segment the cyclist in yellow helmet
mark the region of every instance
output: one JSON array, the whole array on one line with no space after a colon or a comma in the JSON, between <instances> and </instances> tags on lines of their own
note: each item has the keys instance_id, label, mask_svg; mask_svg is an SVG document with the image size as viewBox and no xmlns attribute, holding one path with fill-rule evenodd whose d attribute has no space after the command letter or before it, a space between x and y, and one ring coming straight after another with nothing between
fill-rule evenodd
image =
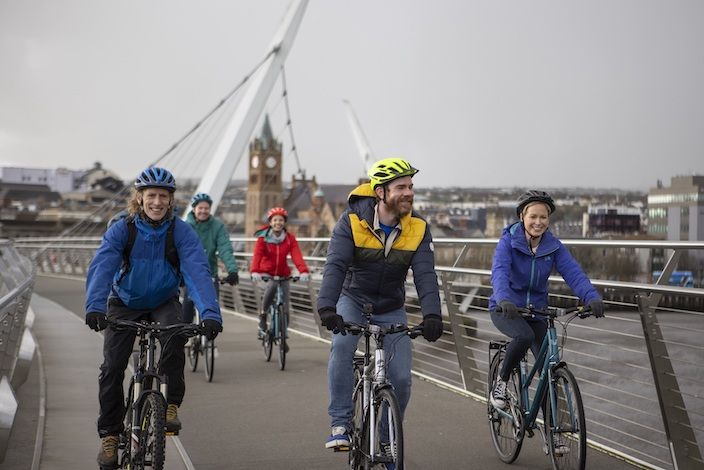
<instances>
[{"instance_id":1,"label":"cyclist in yellow helmet","mask_svg":"<svg viewBox=\"0 0 704 470\"><path fill-rule=\"evenodd\" d=\"M367 323L364 310L371 307L371 322L378 325L407 324L407 315L405 309L405 281L409 268L413 270L414 280L423 313L423 335L427 341L436 341L443 332L438 284L434 266L434 256L430 231L426 222L412 210L414 196L412 178L418 171L406 160L399 158L388 158L376 162L369 171L370 183L359 186L349 194L349 209L341 216L334 229L330 243L317 303L317 309L323 325L334 333L328 367L328 380L330 399L328 411L331 419L331 433L325 444L326 448L344 450L349 447L349 433L352 415L353 359L359 337L345 334L344 322ZM410 398L411 380L411 340L406 334L392 335L394 346L394 360L388 362L388 373L403 412Z\"/></svg>"}]
</instances>

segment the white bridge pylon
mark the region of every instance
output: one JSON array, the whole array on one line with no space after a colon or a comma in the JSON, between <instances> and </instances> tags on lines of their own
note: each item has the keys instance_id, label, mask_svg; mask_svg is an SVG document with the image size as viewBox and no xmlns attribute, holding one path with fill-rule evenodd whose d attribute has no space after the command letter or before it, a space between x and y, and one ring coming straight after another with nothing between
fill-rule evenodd
<instances>
[{"instance_id":1,"label":"white bridge pylon","mask_svg":"<svg viewBox=\"0 0 704 470\"><path fill-rule=\"evenodd\" d=\"M246 149L269 96L283 67L286 58L290 50L309 0L294 0L290 5L279 29L274 37L269 50L273 52L257 71L251 77L249 86L227 124L196 191L209 194L213 201L211 212L215 212L225 190Z\"/></svg>"}]
</instances>

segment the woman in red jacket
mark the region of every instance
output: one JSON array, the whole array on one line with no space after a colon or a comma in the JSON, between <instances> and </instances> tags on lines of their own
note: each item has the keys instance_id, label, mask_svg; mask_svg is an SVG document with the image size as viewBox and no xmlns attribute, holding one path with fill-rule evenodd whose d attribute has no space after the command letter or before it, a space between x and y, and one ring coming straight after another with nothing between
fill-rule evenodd
<instances>
[{"instance_id":1,"label":"woman in red jacket","mask_svg":"<svg viewBox=\"0 0 704 470\"><path fill-rule=\"evenodd\" d=\"M309 280L309 271L299 248L298 243L294 235L286 231L285 227L288 216L287 210L280 207L274 207L269 210L267 214L269 225L264 227L255 233L257 237L250 272L255 282L274 276L288 277L291 273L286 257L290 255L300 275L300 280L305 282ZM276 291L276 282L268 282L262 299L262 311L259 315L259 337L267 330L266 313L272 302ZM282 281L282 285L285 301L285 314L288 315L289 281Z\"/></svg>"}]
</instances>

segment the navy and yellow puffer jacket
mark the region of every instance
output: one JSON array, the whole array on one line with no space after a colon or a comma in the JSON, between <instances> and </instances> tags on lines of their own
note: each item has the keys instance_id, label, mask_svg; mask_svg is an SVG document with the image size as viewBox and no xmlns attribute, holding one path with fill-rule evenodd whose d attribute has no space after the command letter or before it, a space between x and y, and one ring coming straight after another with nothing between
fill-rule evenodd
<instances>
[{"instance_id":1,"label":"navy and yellow puffer jacket","mask_svg":"<svg viewBox=\"0 0 704 470\"><path fill-rule=\"evenodd\" d=\"M404 307L405 299L405 281L409 268L413 269L414 280L423 314L441 315L438 283L435 271L432 238L426 221L414 213L408 214L400 219L401 232L392 243L390 251L386 255L382 240L373 230L376 197L368 184L362 184L350 193L348 200L350 208L343 213L336 225L329 245L327 258L317 302L317 309L334 308L341 293L356 300L360 304L372 303L374 314L381 314Z\"/></svg>"}]
</instances>

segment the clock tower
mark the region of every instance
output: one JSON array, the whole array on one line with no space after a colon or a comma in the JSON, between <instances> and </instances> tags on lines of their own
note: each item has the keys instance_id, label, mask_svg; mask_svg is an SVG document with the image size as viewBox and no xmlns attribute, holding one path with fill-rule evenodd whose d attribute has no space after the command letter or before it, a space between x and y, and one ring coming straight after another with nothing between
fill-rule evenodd
<instances>
[{"instance_id":1,"label":"clock tower","mask_svg":"<svg viewBox=\"0 0 704 470\"><path fill-rule=\"evenodd\" d=\"M245 236L252 236L256 229L267 222L266 213L270 207L281 206L283 199L282 168L282 146L280 142L276 141L272 133L269 118L266 114L260 137L254 139L249 145L248 174L248 184L246 204Z\"/></svg>"}]
</instances>

